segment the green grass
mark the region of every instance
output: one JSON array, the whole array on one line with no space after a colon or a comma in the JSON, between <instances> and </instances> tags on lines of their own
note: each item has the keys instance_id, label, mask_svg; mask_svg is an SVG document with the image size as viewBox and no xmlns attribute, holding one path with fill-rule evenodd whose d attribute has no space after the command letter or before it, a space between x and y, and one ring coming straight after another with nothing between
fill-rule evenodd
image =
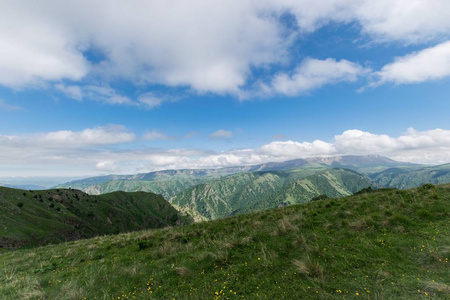
<instances>
[{"instance_id":1,"label":"green grass","mask_svg":"<svg viewBox=\"0 0 450 300\"><path fill-rule=\"evenodd\" d=\"M139 192L132 193L116 192L99 196L91 196L77 190L59 189L39 191L29 191L0 187L0 248L14 248L39 244L45 244L91 237L98 235L113 234L135 230L140 230L150 228L160 228L190 222L187 218L182 217L171 205L160 196L151 193Z\"/></svg>"},{"instance_id":2,"label":"green grass","mask_svg":"<svg viewBox=\"0 0 450 300\"><path fill-rule=\"evenodd\" d=\"M0 294L3 299L114 299L229 299L406 299L437 298L448 299L450 295L450 204L450 185L436 186L428 185L414 190L380 190L343 198L316 201L309 203L179 227L134 232L30 249L11 251L0 255Z\"/></svg>"}]
</instances>

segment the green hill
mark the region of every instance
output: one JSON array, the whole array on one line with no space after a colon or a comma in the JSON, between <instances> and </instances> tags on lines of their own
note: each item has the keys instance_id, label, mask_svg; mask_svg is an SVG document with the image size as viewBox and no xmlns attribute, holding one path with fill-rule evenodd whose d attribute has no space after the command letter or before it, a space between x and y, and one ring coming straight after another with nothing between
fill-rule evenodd
<instances>
[{"instance_id":1,"label":"green hill","mask_svg":"<svg viewBox=\"0 0 450 300\"><path fill-rule=\"evenodd\" d=\"M120 191L133 192L142 191L160 194L165 198L171 197L195 185L208 181L206 178L175 178L153 181L135 181L121 180L109 181L87 186L83 189L86 193L93 195L98 195L112 192L113 191Z\"/></svg>"},{"instance_id":2,"label":"green hill","mask_svg":"<svg viewBox=\"0 0 450 300\"><path fill-rule=\"evenodd\" d=\"M0 247L11 248L40 244L44 244L90 237L107 234L115 234L128 231L171 226L188 222L187 218L181 217L173 207L159 195L142 192L132 193L116 192L98 196L91 196L77 190L55 189L56 190L29 191L0 187Z\"/></svg>"},{"instance_id":3,"label":"green hill","mask_svg":"<svg viewBox=\"0 0 450 300\"><path fill-rule=\"evenodd\" d=\"M0 294L3 299L144 299L396 299L448 299L450 295L450 204L450 185L437 186L428 185L412 190L380 190L337 199L330 199L185 226L128 233L29 249L10 251L0 255Z\"/></svg>"},{"instance_id":4,"label":"green hill","mask_svg":"<svg viewBox=\"0 0 450 300\"><path fill-rule=\"evenodd\" d=\"M402 189L415 187L427 183L437 184L450 183L450 164L445 164L443 165L433 166L410 170L411 169L394 168L390 168L381 172L370 175L375 184L385 187L403 188Z\"/></svg>"},{"instance_id":5,"label":"green hill","mask_svg":"<svg viewBox=\"0 0 450 300\"><path fill-rule=\"evenodd\" d=\"M243 173L204 183L191 188L169 199L170 202L178 207L185 207L198 213L208 219L217 219L236 214L306 202L320 195L325 195L332 198L347 196L371 185L369 178L349 170L322 168L307 168L303 169L295 169L288 172L278 171Z\"/></svg>"}]
</instances>

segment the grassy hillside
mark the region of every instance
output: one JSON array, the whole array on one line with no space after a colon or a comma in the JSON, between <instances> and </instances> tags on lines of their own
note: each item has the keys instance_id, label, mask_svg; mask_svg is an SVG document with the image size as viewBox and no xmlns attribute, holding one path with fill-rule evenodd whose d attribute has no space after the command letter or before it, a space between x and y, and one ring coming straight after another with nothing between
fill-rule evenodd
<instances>
[{"instance_id":1,"label":"grassy hillside","mask_svg":"<svg viewBox=\"0 0 450 300\"><path fill-rule=\"evenodd\" d=\"M412 188L426 183L441 184L450 182L450 164L446 164L444 165L434 166L411 170L399 168L391 168L379 173L373 174L370 176L375 183L381 186L387 187L404 188Z\"/></svg>"},{"instance_id":2,"label":"grassy hillside","mask_svg":"<svg viewBox=\"0 0 450 300\"><path fill-rule=\"evenodd\" d=\"M13 251L0 255L0 293L4 299L128 299L343 299L418 299L431 297L445 299L450 298L450 226L450 185L436 187L428 185L414 190L383 190L337 199L331 199L179 227L128 233L30 249Z\"/></svg>"},{"instance_id":3,"label":"grassy hillside","mask_svg":"<svg viewBox=\"0 0 450 300\"><path fill-rule=\"evenodd\" d=\"M330 197L340 197L350 195L371 185L368 178L355 172L341 169L307 168L293 170L288 172L278 171L244 173L230 176L217 180L198 185L169 199L169 201L178 207L184 207L197 212L208 219L216 219L241 213L306 202L320 195L326 195Z\"/></svg>"},{"instance_id":4,"label":"grassy hillside","mask_svg":"<svg viewBox=\"0 0 450 300\"><path fill-rule=\"evenodd\" d=\"M208 181L209 180L203 177L201 178L175 178L167 180L149 181L127 181L123 180L111 181L90 185L84 188L85 192L92 195L98 195L115 191L122 191L131 192L142 191L160 194L165 198L171 197L195 185Z\"/></svg>"},{"instance_id":5,"label":"grassy hillside","mask_svg":"<svg viewBox=\"0 0 450 300\"><path fill-rule=\"evenodd\" d=\"M0 187L0 247L11 248L29 245L42 244L90 237L98 235L111 234L149 228L157 228L182 224L187 221L166 201L159 195L144 192L132 193L116 192L98 196L91 196L77 190L69 190L61 189L38 191L29 191Z\"/></svg>"}]
</instances>

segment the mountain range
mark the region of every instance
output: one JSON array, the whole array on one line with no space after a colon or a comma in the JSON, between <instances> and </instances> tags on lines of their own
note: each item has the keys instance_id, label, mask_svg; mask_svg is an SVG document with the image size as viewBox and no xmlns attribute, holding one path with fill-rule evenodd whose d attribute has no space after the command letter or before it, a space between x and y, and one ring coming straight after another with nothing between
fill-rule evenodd
<instances>
[{"instance_id":1,"label":"mountain range","mask_svg":"<svg viewBox=\"0 0 450 300\"><path fill-rule=\"evenodd\" d=\"M240 166L216 169L199 169L167 170L131 175L113 175L93 177L70 182L57 186L57 188L74 188L96 195L117 191L145 191L160 194L182 213L191 216L197 221L220 218L236 214L306 202L318 197L328 197L333 198L347 196L367 187L378 188L411 188L427 183L437 184L450 182L450 165L430 166L396 161L380 155L368 155L364 156L348 155L349 156L319 157L293 160L282 162L272 162L249 166Z\"/></svg>"}]
</instances>

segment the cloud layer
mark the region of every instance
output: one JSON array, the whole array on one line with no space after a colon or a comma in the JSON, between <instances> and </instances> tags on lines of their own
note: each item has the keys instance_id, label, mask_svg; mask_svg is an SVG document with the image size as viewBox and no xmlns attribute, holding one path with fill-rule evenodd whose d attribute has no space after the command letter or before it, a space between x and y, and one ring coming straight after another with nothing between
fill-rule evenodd
<instances>
[{"instance_id":1,"label":"cloud layer","mask_svg":"<svg viewBox=\"0 0 450 300\"><path fill-rule=\"evenodd\" d=\"M0 45L0 85L17 89L32 86L44 86L49 82L54 82L57 89L78 100L90 97L112 104L130 104L131 100L105 87L82 83L93 78L108 83L118 79L126 80L142 86L159 84L169 87L187 87L199 93L211 92L221 94L228 93L240 95L255 74L254 70L290 65L294 42L303 34L308 34L330 23L343 24L355 23L359 26L361 36L366 36L376 43L393 42L422 44L450 38L450 2L446 0L278 0L236 0L222 1L219 5L206 0L182 1L119 1L62 1L48 0L44 6L31 1L0 1ZM354 62L332 58L322 61L310 57L295 69L283 71L264 84L272 91L288 95L295 95L331 83L356 80L365 70ZM379 73L382 82L411 83L448 76L448 66L439 64L448 57L448 44L443 44L399 59L383 68ZM160 98L146 95L140 97L138 102L154 108L162 103ZM296 26L286 26L285 17L292 16ZM418 64L409 76L407 71ZM422 70L421 64L432 63ZM61 84L66 80L71 84Z\"/></svg>"},{"instance_id":2,"label":"cloud layer","mask_svg":"<svg viewBox=\"0 0 450 300\"><path fill-rule=\"evenodd\" d=\"M196 149L164 149L148 148L136 150L126 145L138 137L119 124L109 126L82 130L77 132L71 131L60 131L22 136L0 135L0 176L46 176L50 175L69 176L80 176L113 173L135 173L166 169L193 168L210 168L256 164L273 161L283 161L291 159L320 156L381 154L400 161L437 164L442 163L450 163L450 130L438 129L418 131L411 128L401 136L395 137L384 134L376 134L355 129L346 131L335 136L332 142L319 140L311 141L275 141L254 149L241 149L218 152ZM156 137L155 130L151 137L163 139L164 135Z\"/></svg>"}]
</instances>

